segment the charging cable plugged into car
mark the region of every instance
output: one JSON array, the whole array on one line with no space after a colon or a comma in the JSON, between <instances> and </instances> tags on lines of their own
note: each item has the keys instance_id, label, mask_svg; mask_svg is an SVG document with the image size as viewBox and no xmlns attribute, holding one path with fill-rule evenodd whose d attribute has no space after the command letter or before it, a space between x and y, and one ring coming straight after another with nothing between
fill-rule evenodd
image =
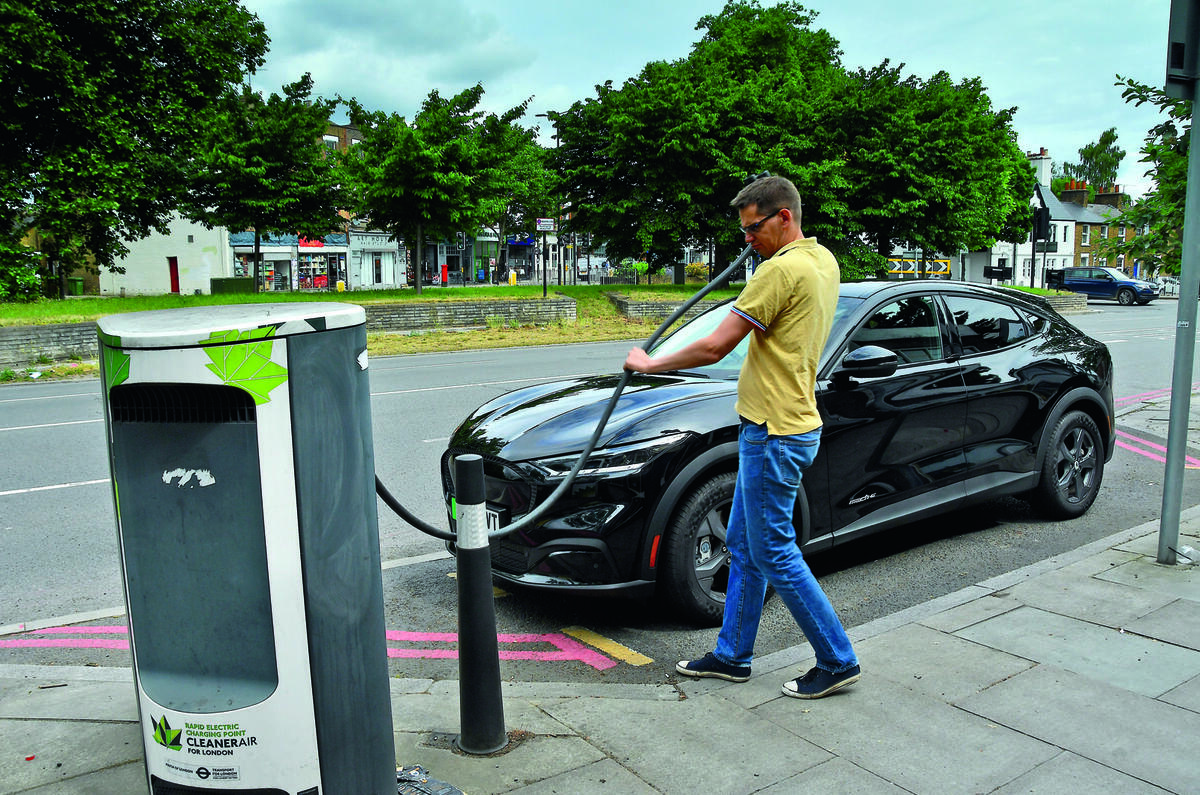
<instances>
[{"instance_id":1,"label":"charging cable plugged into car","mask_svg":"<svg viewBox=\"0 0 1200 795\"><path fill-rule=\"evenodd\" d=\"M417 517L395 498L376 474L375 481L377 496L403 520L424 533L455 544L459 595L460 733L454 744L466 754L483 755L499 752L509 744L504 723L500 684L499 658L491 574L490 540L506 536L534 525L567 492L587 464L621 396L633 374L624 369L586 445L571 468L546 500L516 521L489 533L486 516L483 459L474 453L455 458L453 475L455 488L452 506L455 532L445 531ZM714 279L681 304L640 346L648 353L667 330L746 261L754 251L748 244L737 258ZM746 180L747 184L770 174L764 171Z\"/></svg>"}]
</instances>

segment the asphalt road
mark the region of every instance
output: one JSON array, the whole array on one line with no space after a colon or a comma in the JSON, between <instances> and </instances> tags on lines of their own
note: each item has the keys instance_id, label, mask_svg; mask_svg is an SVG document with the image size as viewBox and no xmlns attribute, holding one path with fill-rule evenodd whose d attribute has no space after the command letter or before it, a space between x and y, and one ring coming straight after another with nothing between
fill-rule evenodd
<instances>
[{"instance_id":1,"label":"asphalt road","mask_svg":"<svg viewBox=\"0 0 1200 795\"><path fill-rule=\"evenodd\" d=\"M0 554L6 575L0 580L0 626L50 627L83 619L98 630L84 635L49 632L18 637L41 642L4 646L17 635L0 636L0 662L130 665L121 609L123 603L98 381L88 380L0 387ZM1119 427L1125 442L1108 467L1101 496L1088 515L1070 522L1047 522L1032 514L1025 502L1010 498L897 530L811 561L846 624L851 627L1158 517L1166 430L1160 418L1172 361L1176 302L1163 300L1144 307L1094 303L1090 313L1072 317L1073 322L1109 344L1116 362ZM371 362L372 406L377 472L404 504L427 521L444 527L437 462L453 427L475 406L510 389L547 378L616 371L630 342L379 358ZM716 631L681 625L652 602L551 598L535 594L497 592L496 606L504 677L529 681L663 681L677 659L710 649ZM395 676L457 679L457 665L447 633L455 633L457 604L454 565L440 542L411 529L380 504L380 530L391 669ZM775 599L765 614L757 651L767 653L798 642L797 630ZM1185 477L1184 508L1200 502L1200 485L1191 469Z\"/></svg>"}]
</instances>

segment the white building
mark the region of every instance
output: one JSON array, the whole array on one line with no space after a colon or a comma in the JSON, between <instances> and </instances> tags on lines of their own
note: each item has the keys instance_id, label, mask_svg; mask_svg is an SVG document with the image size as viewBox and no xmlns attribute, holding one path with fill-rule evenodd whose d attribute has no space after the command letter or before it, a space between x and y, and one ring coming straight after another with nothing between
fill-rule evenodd
<instances>
[{"instance_id":1,"label":"white building","mask_svg":"<svg viewBox=\"0 0 1200 795\"><path fill-rule=\"evenodd\" d=\"M985 278L984 267L1001 268L1010 266L1013 270L1012 278L1003 283L1045 287L1045 271L1071 265L1074 259L1075 231L1078 207L1060 201L1051 191L1051 158L1044 148L1037 153L1031 153L1028 157L1036 172L1037 183L1031 205L1037 207L1046 207L1051 212L1048 240L1038 240L1036 246L1031 243L1029 234L1022 243L998 242L987 250L963 254L964 279L970 281L1001 283Z\"/></svg>"},{"instance_id":2,"label":"white building","mask_svg":"<svg viewBox=\"0 0 1200 795\"><path fill-rule=\"evenodd\" d=\"M169 223L169 235L154 233L148 237L129 244L129 253L117 261L117 265L125 268L125 274L105 270L99 275L100 295L129 295L200 294L210 292L210 279L234 276L234 262L227 231L223 228L206 229L203 225L177 217Z\"/></svg>"}]
</instances>

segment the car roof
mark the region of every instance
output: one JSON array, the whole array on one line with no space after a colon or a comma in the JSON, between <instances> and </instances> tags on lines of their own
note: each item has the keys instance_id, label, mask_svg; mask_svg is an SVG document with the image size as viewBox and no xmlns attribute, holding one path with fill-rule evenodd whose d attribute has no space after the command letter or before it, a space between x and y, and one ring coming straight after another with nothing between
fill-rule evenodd
<instances>
[{"instance_id":1,"label":"car roof","mask_svg":"<svg viewBox=\"0 0 1200 795\"><path fill-rule=\"evenodd\" d=\"M939 279L907 279L903 280L871 280L844 282L840 284L840 295L864 299L934 293L945 295L959 295L996 298L1021 305L1032 311L1054 315L1058 315L1041 296L1009 288L968 282Z\"/></svg>"}]
</instances>

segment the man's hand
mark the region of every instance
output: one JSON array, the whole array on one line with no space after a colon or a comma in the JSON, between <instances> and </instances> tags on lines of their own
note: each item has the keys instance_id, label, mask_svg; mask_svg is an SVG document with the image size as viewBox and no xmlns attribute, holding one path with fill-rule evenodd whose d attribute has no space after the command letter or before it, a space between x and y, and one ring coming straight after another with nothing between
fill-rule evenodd
<instances>
[{"instance_id":1,"label":"man's hand","mask_svg":"<svg viewBox=\"0 0 1200 795\"><path fill-rule=\"evenodd\" d=\"M641 348L634 348L629 353L624 364L624 369L635 372L649 372L649 369L652 365L652 358Z\"/></svg>"}]
</instances>

